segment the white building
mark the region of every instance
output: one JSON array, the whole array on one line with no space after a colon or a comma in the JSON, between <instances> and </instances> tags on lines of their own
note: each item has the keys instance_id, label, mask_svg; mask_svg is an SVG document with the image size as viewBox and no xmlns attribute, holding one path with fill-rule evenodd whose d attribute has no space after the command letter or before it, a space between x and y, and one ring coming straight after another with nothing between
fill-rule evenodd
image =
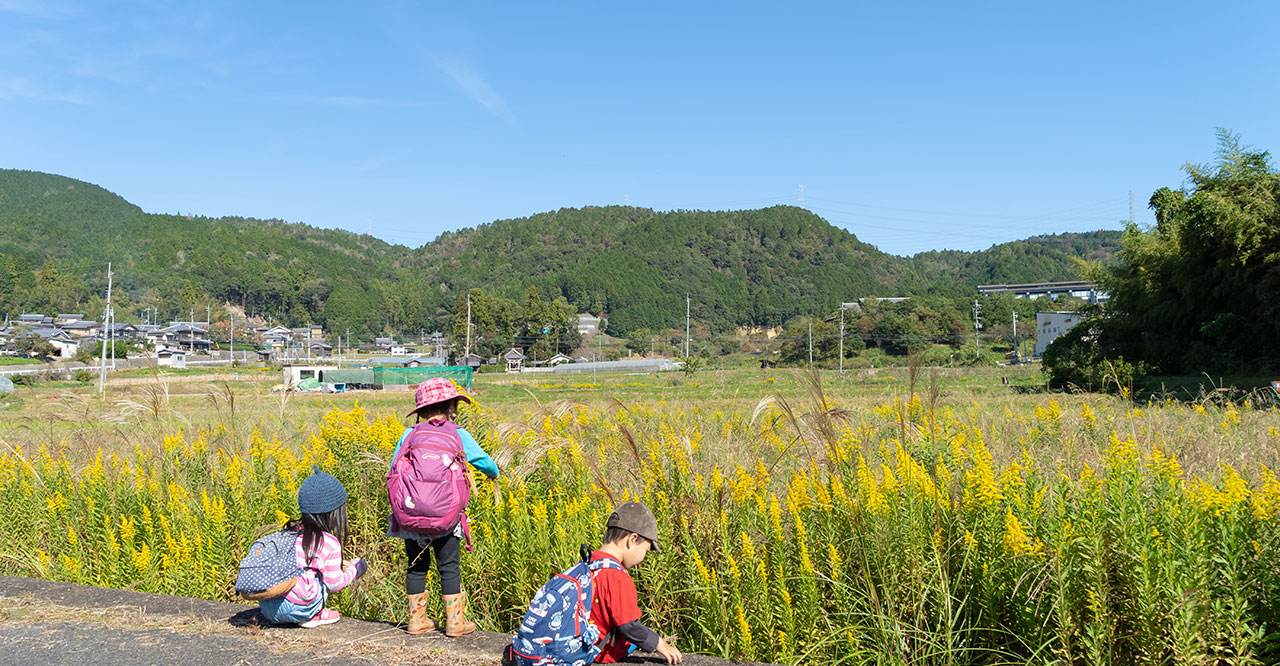
<instances>
[{"instance_id":1,"label":"white building","mask_svg":"<svg viewBox=\"0 0 1280 666\"><path fill-rule=\"evenodd\" d=\"M182 350L165 348L156 352L156 361L157 365L163 367L186 368L187 356L187 352Z\"/></svg>"},{"instance_id":2,"label":"white building","mask_svg":"<svg viewBox=\"0 0 1280 666\"><path fill-rule=\"evenodd\" d=\"M318 381L322 381L322 373L327 370L333 370L338 368L331 365L303 365L285 365L282 369L282 382L285 386L293 388L297 387L300 382L305 379L314 379Z\"/></svg>"},{"instance_id":3,"label":"white building","mask_svg":"<svg viewBox=\"0 0 1280 666\"><path fill-rule=\"evenodd\" d=\"M577 330L580 334L584 334L597 332L600 328L601 318L585 313L581 313L577 315L577 323L576 321Z\"/></svg>"},{"instance_id":4,"label":"white building","mask_svg":"<svg viewBox=\"0 0 1280 666\"><path fill-rule=\"evenodd\" d=\"M1068 331L1082 319L1082 315L1078 312L1062 311L1045 311L1036 313L1037 331L1037 339L1034 349L1034 356L1039 357L1043 355L1044 351L1050 343L1060 335Z\"/></svg>"},{"instance_id":5,"label":"white building","mask_svg":"<svg viewBox=\"0 0 1280 666\"><path fill-rule=\"evenodd\" d=\"M1062 281L1033 283L978 285L977 290L980 295L987 295L1005 292L1013 293L1018 299L1037 299L1043 297L1055 300L1063 296L1082 299L1092 304L1102 303L1109 299L1107 292L1100 290L1096 284L1086 281Z\"/></svg>"}]
</instances>

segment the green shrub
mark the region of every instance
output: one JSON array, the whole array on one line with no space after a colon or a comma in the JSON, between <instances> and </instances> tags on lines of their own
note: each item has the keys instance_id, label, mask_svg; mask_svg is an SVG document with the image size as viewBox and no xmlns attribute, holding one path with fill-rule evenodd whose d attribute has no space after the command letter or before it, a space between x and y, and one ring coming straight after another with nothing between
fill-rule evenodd
<instances>
[{"instance_id":1,"label":"green shrub","mask_svg":"<svg viewBox=\"0 0 1280 666\"><path fill-rule=\"evenodd\" d=\"M1148 369L1141 361L1135 364L1126 361L1122 355L1110 356L1100 341L1104 332L1095 319L1086 319L1048 345L1042 358L1044 372L1048 375L1050 388L1056 390L1064 390L1074 388L1100 392L1115 393L1127 396L1131 395L1134 379L1147 373Z\"/></svg>"}]
</instances>

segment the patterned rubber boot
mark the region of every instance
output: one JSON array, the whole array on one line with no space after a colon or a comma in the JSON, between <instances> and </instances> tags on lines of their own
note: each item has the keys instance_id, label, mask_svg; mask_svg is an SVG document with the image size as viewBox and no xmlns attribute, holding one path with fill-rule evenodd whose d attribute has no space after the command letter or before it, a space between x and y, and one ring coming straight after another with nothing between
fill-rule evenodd
<instances>
[{"instance_id":1,"label":"patterned rubber boot","mask_svg":"<svg viewBox=\"0 0 1280 666\"><path fill-rule=\"evenodd\" d=\"M433 620L427 617L428 594L426 592L406 596L409 609L409 619L407 633L411 635L418 635L436 630L437 625Z\"/></svg>"},{"instance_id":2,"label":"patterned rubber boot","mask_svg":"<svg viewBox=\"0 0 1280 666\"><path fill-rule=\"evenodd\" d=\"M458 594L443 596L447 615L446 619L445 634L450 637L456 637L472 633L477 629L476 624L465 619L466 601L466 596L463 592Z\"/></svg>"}]
</instances>

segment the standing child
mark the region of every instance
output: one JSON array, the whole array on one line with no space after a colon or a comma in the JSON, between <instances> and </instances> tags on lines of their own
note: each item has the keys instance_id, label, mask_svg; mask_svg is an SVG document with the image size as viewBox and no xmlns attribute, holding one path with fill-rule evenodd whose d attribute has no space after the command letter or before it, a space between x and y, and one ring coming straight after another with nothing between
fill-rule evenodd
<instances>
[{"instance_id":1,"label":"standing child","mask_svg":"<svg viewBox=\"0 0 1280 666\"><path fill-rule=\"evenodd\" d=\"M317 468L304 482L297 493L301 518L288 521L283 530L297 533L295 548L298 566L303 569L292 589L283 596L259 601L260 611L267 620L274 623L295 623L307 628L333 623L341 619L338 611L324 607L328 594L342 589L367 571L363 559L342 560L342 549L348 530L345 487L334 477Z\"/></svg>"},{"instance_id":2,"label":"standing child","mask_svg":"<svg viewBox=\"0 0 1280 666\"><path fill-rule=\"evenodd\" d=\"M435 377L420 384L415 395L415 407L408 415L416 417L416 424L404 431L393 455L387 480L392 512L387 535L404 539L407 559L406 592L409 611L408 634L415 635L434 630L437 624L427 617L426 577L431 567L433 552L446 613L445 635L455 637L474 632L477 625L465 619L466 597L461 585L460 552L464 539L470 549L469 525L465 511L473 481L466 467L468 463L492 479L498 478L500 470L471 434L454 423L459 402L472 402L447 379Z\"/></svg>"}]
</instances>

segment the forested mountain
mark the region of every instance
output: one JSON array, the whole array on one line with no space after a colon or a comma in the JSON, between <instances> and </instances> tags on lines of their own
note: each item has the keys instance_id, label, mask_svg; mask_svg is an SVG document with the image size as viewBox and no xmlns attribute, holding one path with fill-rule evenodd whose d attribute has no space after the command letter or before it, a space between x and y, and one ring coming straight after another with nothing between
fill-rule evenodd
<instances>
[{"instance_id":1,"label":"forested mountain","mask_svg":"<svg viewBox=\"0 0 1280 666\"><path fill-rule=\"evenodd\" d=\"M133 316L154 305L165 319L226 302L289 324L312 320L357 335L441 327L460 297L475 286L507 298L523 298L532 285L550 301L563 295L578 310L608 313L612 332L682 325L686 293L692 299L695 318L720 331L736 325L777 325L796 315L828 311L841 300L917 294L964 295L980 283L1077 278L1075 257L1107 260L1118 244L1119 231L1047 236L998 245L984 252L929 252L905 258L888 255L806 210L787 206L731 212L661 212L631 207L565 209L448 233L418 249L388 244L369 236L271 220L189 217L149 214L103 188L64 177L26 171L0 170L0 309L10 314L22 311L100 312L106 262L114 262L120 318Z\"/></svg>"},{"instance_id":2,"label":"forested mountain","mask_svg":"<svg viewBox=\"0 0 1280 666\"><path fill-rule=\"evenodd\" d=\"M1068 233L1033 237L1023 240L1000 244L980 252L932 251L917 254L905 260L925 282L916 288L955 289L970 293L976 284L1011 284L1044 281L1060 281L1080 279L1075 258L1102 263L1110 262L1118 249L1121 231L1095 231L1082 233Z\"/></svg>"},{"instance_id":3,"label":"forested mountain","mask_svg":"<svg viewBox=\"0 0 1280 666\"><path fill-rule=\"evenodd\" d=\"M145 307L158 307L162 317L185 318L190 310L227 302L244 307L247 314L266 314L279 321L303 322L320 314L332 290L350 286L367 293L372 286L402 279L397 264L409 250L370 237L272 220L189 217L148 214L113 193L84 182L44 173L0 170L0 309L11 315L18 310L99 313L106 286L106 265L113 262L118 318L133 317Z\"/></svg>"}]
</instances>

